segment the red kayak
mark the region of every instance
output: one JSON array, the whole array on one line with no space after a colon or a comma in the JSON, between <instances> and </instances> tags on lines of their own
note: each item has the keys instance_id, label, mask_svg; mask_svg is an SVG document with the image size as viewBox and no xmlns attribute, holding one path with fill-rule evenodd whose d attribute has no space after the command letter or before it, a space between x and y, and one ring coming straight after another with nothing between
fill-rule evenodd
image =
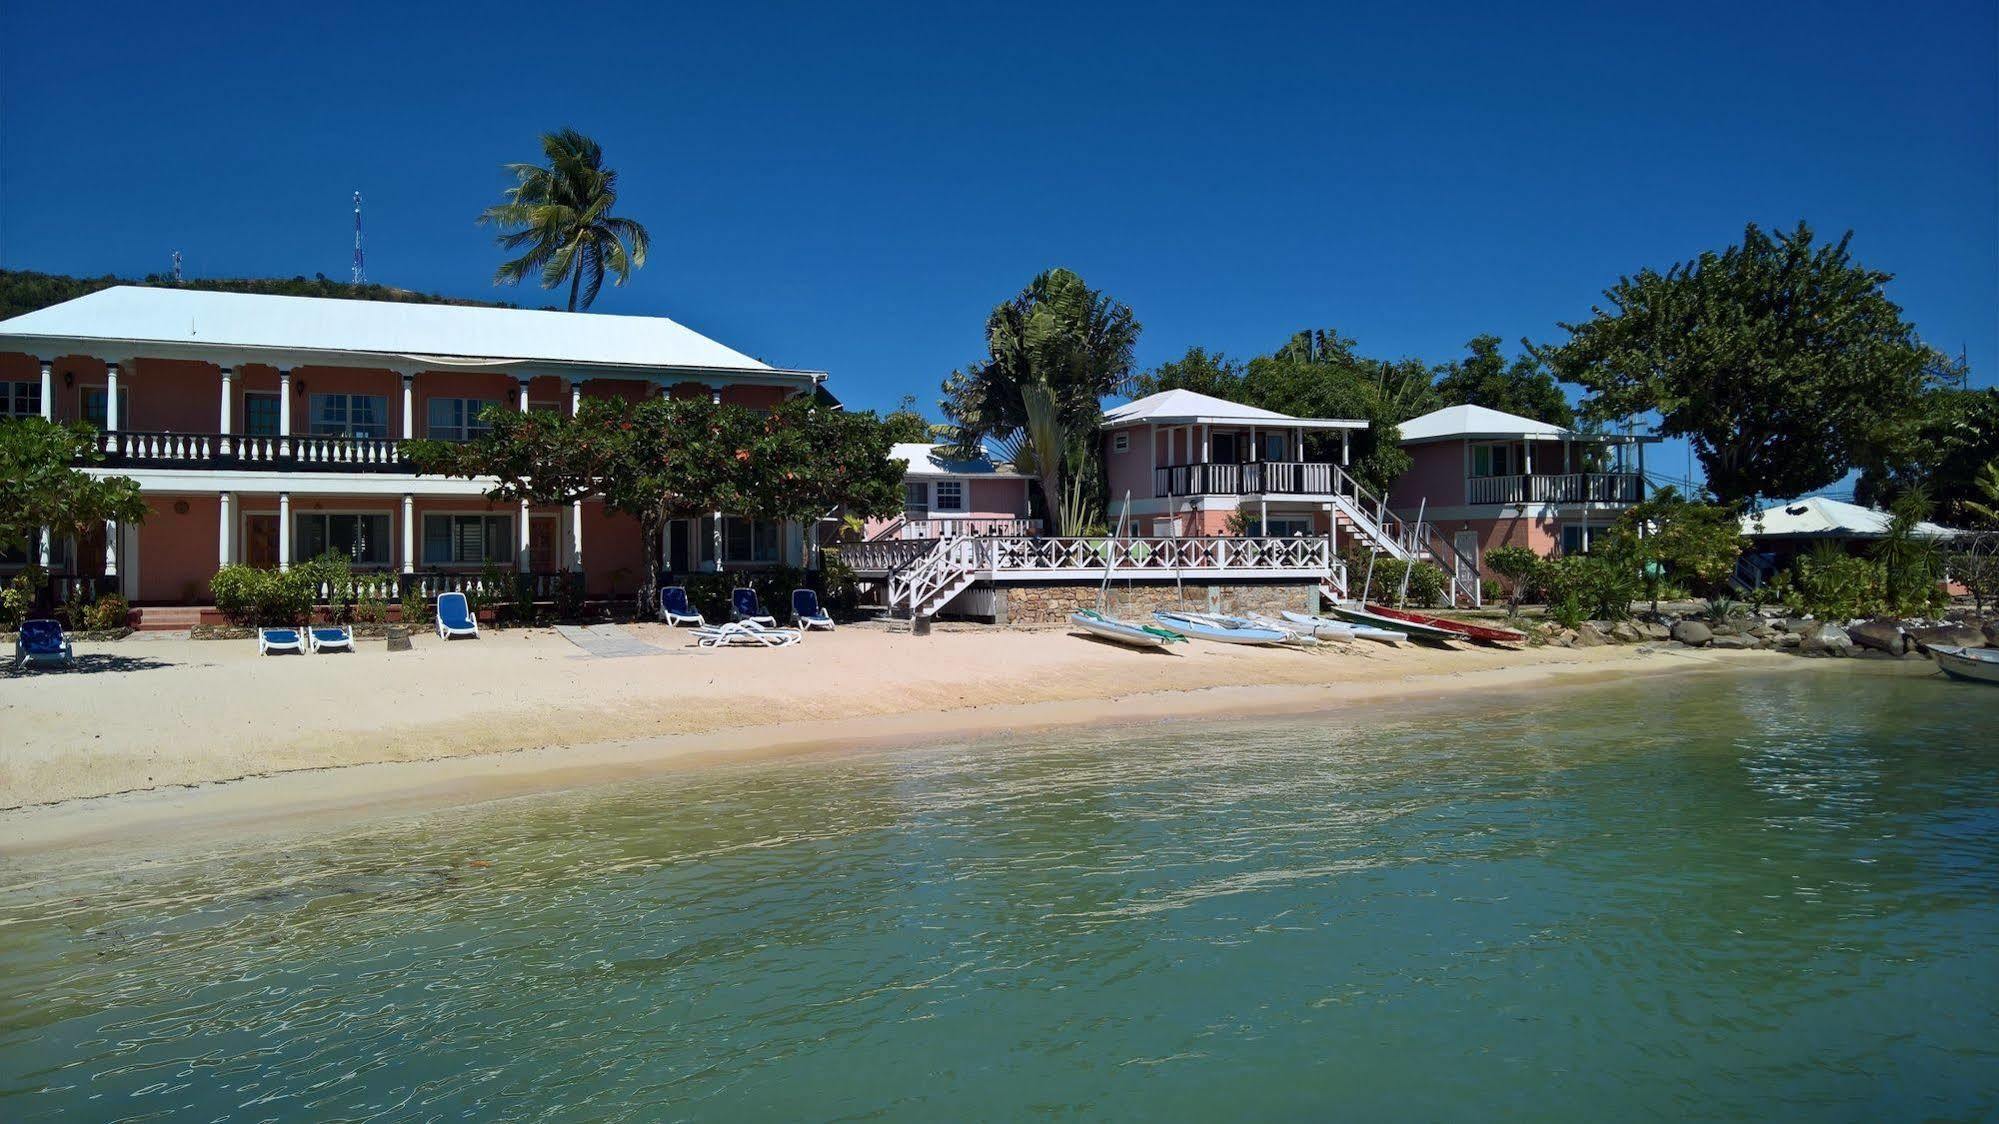
<instances>
[{"instance_id":1,"label":"red kayak","mask_svg":"<svg viewBox=\"0 0 1999 1124\"><path fill-rule=\"evenodd\" d=\"M1471 639L1492 643L1523 643L1528 639L1525 634L1517 631L1480 625L1373 604L1368 604L1366 609L1379 615L1453 632Z\"/></svg>"}]
</instances>

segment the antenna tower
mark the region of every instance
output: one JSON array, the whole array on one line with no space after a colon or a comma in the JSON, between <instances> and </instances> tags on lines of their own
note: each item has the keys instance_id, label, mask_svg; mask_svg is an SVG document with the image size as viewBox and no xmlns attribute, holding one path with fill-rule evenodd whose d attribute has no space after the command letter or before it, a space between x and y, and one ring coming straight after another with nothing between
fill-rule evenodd
<instances>
[{"instance_id":1,"label":"antenna tower","mask_svg":"<svg viewBox=\"0 0 1999 1124\"><path fill-rule=\"evenodd\" d=\"M354 237L352 271L352 284L359 285L365 282L364 256L362 236L361 193L357 191L353 194L354 210Z\"/></svg>"}]
</instances>

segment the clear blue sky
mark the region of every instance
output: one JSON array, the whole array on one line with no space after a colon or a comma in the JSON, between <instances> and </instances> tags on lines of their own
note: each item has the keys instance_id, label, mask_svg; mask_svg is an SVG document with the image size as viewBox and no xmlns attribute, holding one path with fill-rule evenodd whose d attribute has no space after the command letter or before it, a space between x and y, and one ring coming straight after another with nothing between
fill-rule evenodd
<instances>
[{"instance_id":1,"label":"clear blue sky","mask_svg":"<svg viewBox=\"0 0 1999 1124\"><path fill-rule=\"evenodd\" d=\"M850 8L846 5L482 6L474 16L418 4L304 11L288 5L50 5L0 0L0 35L16 49L0 80L0 266L85 274L164 272L176 248L193 276L348 274L351 191L366 193L370 280L537 306L554 298L489 286L499 254L473 218L504 186L500 163L537 157L536 133L570 123L597 137L624 178L621 209L651 227L654 259L625 290L605 289L598 311L665 314L773 363L827 369L852 405L886 407L908 391L930 402L942 375L980 354L983 315L1042 268L1063 264L1132 306L1146 327L1139 357L1149 366L1197 344L1248 356L1307 326L1337 326L1372 354L1446 360L1474 333L1550 340L1620 274L1727 245L1747 221L1855 231L1859 259L1898 276L1889 291L1933 344L1967 352L1983 385L1999 361L1999 28L1993 3L1886 5L1259 5Z\"/></svg>"}]
</instances>

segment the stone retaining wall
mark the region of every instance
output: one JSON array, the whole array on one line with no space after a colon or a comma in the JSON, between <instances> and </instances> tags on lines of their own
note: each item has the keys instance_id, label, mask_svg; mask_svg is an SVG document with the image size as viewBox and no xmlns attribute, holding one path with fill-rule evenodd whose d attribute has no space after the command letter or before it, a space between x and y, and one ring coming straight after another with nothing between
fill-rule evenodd
<instances>
[{"instance_id":1,"label":"stone retaining wall","mask_svg":"<svg viewBox=\"0 0 1999 1124\"><path fill-rule=\"evenodd\" d=\"M1142 619L1156 609L1179 608L1222 613L1260 612L1273 615L1283 610L1310 612L1318 607L1319 588L1316 582L1292 582L1208 584L1189 581L1181 584L1126 584L1114 579L1104 597L1105 610L1115 615ZM1097 608L1102 582L1083 583L1031 583L996 588L993 605L995 623L1024 625L1062 623L1076 610Z\"/></svg>"}]
</instances>

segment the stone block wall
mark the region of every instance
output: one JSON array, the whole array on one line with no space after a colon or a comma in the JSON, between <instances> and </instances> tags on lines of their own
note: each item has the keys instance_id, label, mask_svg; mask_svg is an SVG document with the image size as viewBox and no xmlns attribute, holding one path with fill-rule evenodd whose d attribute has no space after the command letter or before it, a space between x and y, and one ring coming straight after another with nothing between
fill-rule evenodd
<instances>
[{"instance_id":1,"label":"stone block wall","mask_svg":"<svg viewBox=\"0 0 1999 1124\"><path fill-rule=\"evenodd\" d=\"M1318 583L1307 581L1213 584L1195 582L1144 584L1113 580L1104 599L1105 609L1113 615L1138 618L1148 616L1153 610L1178 608L1220 613L1258 612L1273 615L1282 610L1314 612L1319 604ZM1072 612L1097 608L1101 582L1085 583L1024 583L995 589L994 623L1023 625L1065 622Z\"/></svg>"}]
</instances>

